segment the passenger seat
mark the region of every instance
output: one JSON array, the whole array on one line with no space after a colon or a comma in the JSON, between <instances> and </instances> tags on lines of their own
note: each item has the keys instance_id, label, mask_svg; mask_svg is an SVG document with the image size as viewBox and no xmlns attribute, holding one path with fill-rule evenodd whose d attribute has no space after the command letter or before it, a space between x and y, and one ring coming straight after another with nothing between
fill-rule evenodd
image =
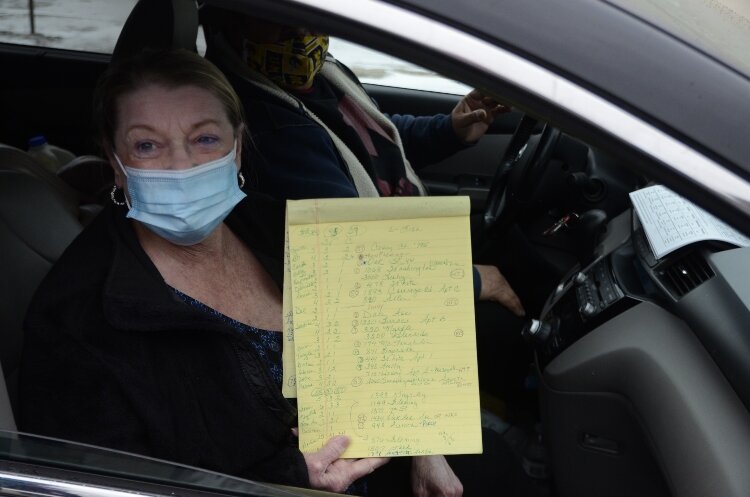
<instances>
[{"instance_id":1,"label":"passenger seat","mask_svg":"<svg viewBox=\"0 0 750 497\"><path fill-rule=\"evenodd\" d=\"M68 204L75 205L78 201L78 196L75 190L66 184L53 173L43 167L30 155L26 152L22 150L6 144L0 144L0 171L10 171L21 172L36 178L63 197Z\"/></svg>"},{"instance_id":2,"label":"passenger seat","mask_svg":"<svg viewBox=\"0 0 750 497\"><path fill-rule=\"evenodd\" d=\"M62 192L39 178L23 172L3 170L0 166L0 269L2 284L0 288L0 359L11 404L15 403L17 395L17 377L23 340L23 321L29 302L39 284L53 264L82 229L77 206ZM7 419L7 403L0 384L0 429L12 426L12 417Z\"/></svg>"},{"instance_id":3,"label":"passenger seat","mask_svg":"<svg viewBox=\"0 0 750 497\"><path fill-rule=\"evenodd\" d=\"M14 405L17 398L17 378L23 339L23 322L30 299L46 273L91 216L81 204L81 193L102 197L102 190L85 188L78 193L65 182L78 186L80 180L87 182L105 177L108 173L98 158L87 156L76 165L76 170L67 169L58 173L65 181L37 165L33 158L20 149L0 144L0 251L3 255L0 259L0 360L8 392L5 396L0 376L0 430L15 430L15 424L8 404ZM139 0L128 19L118 39L112 60L130 56L146 48L179 47L194 51L198 32L198 8L195 0Z\"/></svg>"},{"instance_id":4,"label":"passenger seat","mask_svg":"<svg viewBox=\"0 0 750 497\"><path fill-rule=\"evenodd\" d=\"M102 208L103 202L107 201L107 195L113 184L113 174L108 162L101 158L94 156L79 156L61 168L56 175L39 164L33 157L23 150L4 144L0 144L0 171L11 171L24 173L36 178L62 197L71 212L76 213L80 222L84 225L91 221Z\"/></svg>"}]
</instances>

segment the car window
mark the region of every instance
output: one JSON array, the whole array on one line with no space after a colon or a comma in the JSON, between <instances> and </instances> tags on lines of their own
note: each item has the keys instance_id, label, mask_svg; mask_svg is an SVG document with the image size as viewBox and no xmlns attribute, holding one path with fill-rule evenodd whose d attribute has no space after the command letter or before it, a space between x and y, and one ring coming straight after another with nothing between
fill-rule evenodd
<instances>
[{"instance_id":1,"label":"car window","mask_svg":"<svg viewBox=\"0 0 750 497\"><path fill-rule=\"evenodd\" d=\"M94 2L83 0L46 1L34 0L18 1L0 1L0 42L108 54L112 53L121 29L137 0L101 0ZM380 85L463 95L469 91L469 87L413 64L338 38L332 38L330 50L335 57L352 69L362 82ZM199 54L205 53L205 43L201 31L197 41Z\"/></svg>"},{"instance_id":2,"label":"car window","mask_svg":"<svg viewBox=\"0 0 750 497\"><path fill-rule=\"evenodd\" d=\"M87 0L62 0L50 1L30 0L0 1L0 42L49 48L73 50L95 53L112 54L120 31L137 0L98 0L94 2ZM197 39L198 49L201 54L205 54L205 44L201 30Z\"/></svg>"},{"instance_id":3,"label":"car window","mask_svg":"<svg viewBox=\"0 0 750 497\"><path fill-rule=\"evenodd\" d=\"M33 0L23 1L0 1L0 42L43 47L76 50L99 53L111 53L114 47L121 28L137 0L99 0L95 2L83 0L48 1Z\"/></svg>"},{"instance_id":4,"label":"car window","mask_svg":"<svg viewBox=\"0 0 750 497\"><path fill-rule=\"evenodd\" d=\"M471 88L464 84L444 77L434 72L411 63L339 38L331 38L329 52L338 60L350 68L363 83L462 95L466 94Z\"/></svg>"},{"instance_id":5,"label":"car window","mask_svg":"<svg viewBox=\"0 0 750 497\"><path fill-rule=\"evenodd\" d=\"M689 0L665 2L654 0L613 0L616 5L658 26L684 41L750 75L750 51L747 46L750 41L750 3L746 0Z\"/></svg>"}]
</instances>

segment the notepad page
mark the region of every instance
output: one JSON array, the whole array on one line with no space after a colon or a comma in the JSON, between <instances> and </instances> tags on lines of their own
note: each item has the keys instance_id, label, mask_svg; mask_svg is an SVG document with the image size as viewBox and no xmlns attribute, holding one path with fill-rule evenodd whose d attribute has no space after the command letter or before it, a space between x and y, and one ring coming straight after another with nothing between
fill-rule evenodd
<instances>
[{"instance_id":1,"label":"notepad page","mask_svg":"<svg viewBox=\"0 0 750 497\"><path fill-rule=\"evenodd\" d=\"M437 218L461 216L468 216L470 209L469 197L451 196L449 197L393 197L385 199L375 198L311 199L297 201L291 200L287 201L287 214L285 219L284 280L283 306L284 310L284 347L282 356L283 371L282 394L288 398L296 398L296 372L294 348L294 331L291 286L291 267L289 263L288 224L298 225L313 224L321 222L358 221L365 222L377 220Z\"/></svg>"},{"instance_id":2,"label":"notepad page","mask_svg":"<svg viewBox=\"0 0 750 497\"><path fill-rule=\"evenodd\" d=\"M467 202L463 216L305 224L288 226L292 286L294 342L301 450L308 453L319 449L334 435L346 434L353 440L343 457L476 453L482 451L473 306L473 287ZM372 209L364 217L371 217Z\"/></svg>"}]
</instances>

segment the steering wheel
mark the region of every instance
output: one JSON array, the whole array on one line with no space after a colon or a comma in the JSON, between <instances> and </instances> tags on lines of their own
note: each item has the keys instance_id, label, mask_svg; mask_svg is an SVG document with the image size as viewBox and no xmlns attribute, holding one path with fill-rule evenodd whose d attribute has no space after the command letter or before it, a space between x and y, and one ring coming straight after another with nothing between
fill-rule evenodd
<instances>
[{"instance_id":1,"label":"steering wheel","mask_svg":"<svg viewBox=\"0 0 750 497\"><path fill-rule=\"evenodd\" d=\"M504 230L514 221L525 202L529 200L545 171L552 153L561 135L560 130L544 122L539 139L533 145L531 140L539 120L528 115L523 115L502 157L491 184L487 199L484 216L485 231Z\"/></svg>"}]
</instances>

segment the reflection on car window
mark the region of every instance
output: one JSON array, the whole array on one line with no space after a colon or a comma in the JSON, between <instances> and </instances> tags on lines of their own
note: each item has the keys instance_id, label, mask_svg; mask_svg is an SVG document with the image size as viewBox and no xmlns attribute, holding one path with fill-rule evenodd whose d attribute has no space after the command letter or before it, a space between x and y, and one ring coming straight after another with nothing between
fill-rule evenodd
<instances>
[{"instance_id":1,"label":"reflection on car window","mask_svg":"<svg viewBox=\"0 0 750 497\"><path fill-rule=\"evenodd\" d=\"M0 42L32 46L108 54L112 53L121 29L137 0L26 0L0 0ZM470 90L467 86L440 76L433 72L401 60L341 39L331 39L331 53L339 60L351 68L363 82L382 85L464 95ZM197 43L199 53L205 53L205 43L200 32Z\"/></svg>"},{"instance_id":2,"label":"reflection on car window","mask_svg":"<svg viewBox=\"0 0 750 497\"><path fill-rule=\"evenodd\" d=\"M331 38L329 52L338 60L350 68L363 83L397 87L463 95L467 93L471 88L458 82L443 77L433 72L405 61L390 56L338 38Z\"/></svg>"},{"instance_id":3,"label":"reflection on car window","mask_svg":"<svg viewBox=\"0 0 750 497\"><path fill-rule=\"evenodd\" d=\"M613 0L616 5L652 23L684 41L750 75L750 51L748 47L750 40L750 3L746 0L687 0L666 2L655 0Z\"/></svg>"},{"instance_id":4,"label":"reflection on car window","mask_svg":"<svg viewBox=\"0 0 750 497\"><path fill-rule=\"evenodd\" d=\"M137 0L100 0L93 2L85 0L9 0L0 2L0 42L25 45L103 53L111 53L121 28Z\"/></svg>"},{"instance_id":5,"label":"reflection on car window","mask_svg":"<svg viewBox=\"0 0 750 497\"><path fill-rule=\"evenodd\" d=\"M82 471L91 474L122 477L155 483L175 485L197 489L229 492L262 497L290 497L289 489L282 489L266 484L261 484L222 474L151 458L103 448L31 435L0 431L0 460L28 463Z\"/></svg>"},{"instance_id":6,"label":"reflection on car window","mask_svg":"<svg viewBox=\"0 0 750 497\"><path fill-rule=\"evenodd\" d=\"M49 48L73 50L96 53L111 54L116 44L120 31L137 0L0 0L0 42ZM205 54L205 43L201 28L196 45L200 54Z\"/></svg>"}]
</instances>

